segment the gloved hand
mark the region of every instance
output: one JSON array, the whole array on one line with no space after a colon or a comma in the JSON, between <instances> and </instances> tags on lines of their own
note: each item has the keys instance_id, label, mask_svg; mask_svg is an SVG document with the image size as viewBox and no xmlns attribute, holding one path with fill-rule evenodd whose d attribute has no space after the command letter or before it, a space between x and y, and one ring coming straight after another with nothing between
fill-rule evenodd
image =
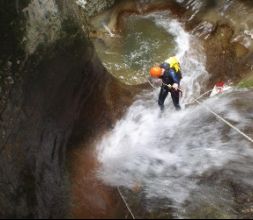
<instances>
[{"instance_id":1,"label":"gloved hand","mask_svg":"<svg viewBox=\"0 0 253 220\"><path fill-rule=\"evenodd\" d=\"M179 85L176 83L175 82L172 86L173 89L177 91L179 89Z\"/></svg>"}]
</instances>

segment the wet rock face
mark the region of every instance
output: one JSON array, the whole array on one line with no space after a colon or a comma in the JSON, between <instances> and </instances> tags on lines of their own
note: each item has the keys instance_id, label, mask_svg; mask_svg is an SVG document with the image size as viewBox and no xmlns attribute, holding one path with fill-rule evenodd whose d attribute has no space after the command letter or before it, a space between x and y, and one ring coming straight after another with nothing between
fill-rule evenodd
<instances>
[{"instance_id":1,"label":"wet rock face","mask_svg":"<svg viewBox=\"0 0 253 220\"><path fill-rule=\"evenodd\" d=\"M14 1L1 1L0 3L1 29L0 42L1 40L0 61L0 113L3 111L6 105L9 94L10 96L11 89L14 85L19 79L20 71L20 67L25 56L23 49L23 34L25 31L24 25L25 25L24 17L17 8L22 8L27 7L28 1L23 1L18 4Z\"/></svg>"},{"instance_id":2,"label":"wet rock face","mask_svg":"<svg viewBox=\"0 0 253 220\"><path fill-rule=\"evenodd\" d=\"M0 218L64 218L70 215L70 184L69 173L73 171L67 169L66 164L70 159L66 152L71 153L79 143L94 139L97 135L112 125L115 119L121 115L124 109L131 101L137 90L124 87L109 75L98 59L93 47L85 37L78 23L73 17L65 17L60 25L58 37L48 41L43 41L34 47L31 53L27 53L26 46L23 40L27 32L21 28L26 25L27 19L22 12L30 3L15 5L16 1L1 1L1 22L5 22L4 26L4 35L1 34L1 39L6 43L1 53L1 76L5 76L4 81L13 86L6 87L7 94L3 103L1 100L0 141ZM10 75L17 72L19 76L15 78Z\"/></svg>"},{"instance_id":3,"label":"wet rock face","mask_svg":"<svg viewBox=\"0 0 253 220\"><path fill-rule=\"evenodd\" d=\"M207 69L210 74L210 86L214 84L218 80L230 80L236 83L252 71L252 65L253 43L251 34L252 24L252 2L248 1L230 0L232 1L211 1L205 2L197 0L191 1L181 1L180 5L184 8L188 8L187 12L184 15L186 22L186 27L196 36L203 40L203 45L205 49L207 58ZM237 16L239 12L241 16Z\"/></svg>"},{"instance_id":4,"label":"wet rock face","mask_svg":"<svg viewBox=\"0 0 253 220\"><path fill-rule=\"evenodd\" d=\"M0 218L61 218L68 217L71 212L71 194L70 190L72 169L67 169L66 165L77 159L74 156L77 148L81 147L80 143L90 143L104 131L111 128L116 120L131 102L134 96L140 90L123 86L110 76L97 58L93 47L85 37L86 23L87 16L83 15L73 2L67 1L52 1L51 4L43 1L17 1L1 0L0 5L0 14L1 32L0 39L2 43L0 53ZM243 64L236 58L240 57L246 63L252 58L243 47L237 44L231 46L230 41L232 33L231 28L224 24L210 30L210 38L205 47L210 49L209 71L218 77L222 69L227 74L236 73L233 63ZM89 17L110 5L115 1L102 1L107 5L104 5L99 1L88 1L86 10L90 11ZM225 69L218 65L221 61ZM39 16L35 16L37 12L42 12ZM141 1L145 6L147 1ZM79 167L77 162L73 167ZM106 217L105 210L102 217ZM84 177L78 175L79 179Z\"/></svg>"},{"instance_id":5,"label":"wet rock face","mask_svg":"<svg viewBox=\"0 0 253 220\"><path fill-rule=\"evenodd\" d=\"M91 17L98 14L99 13L111 7L115 2L115 0L76 0L77 4L84 9L87 16L90 17Z\"/></svg>"},{"instance_id":6,"label":"wet rock face","mask_svg":"<svg viewBox=\"0 0 253 220\"><path fill-rule=\"evenodd\" d=\"M61 28L61 19L59 10L55 1L31 1L27 6L27 7L22 10L25 16L26 20L26 24L25 28L26 32L24 38L25 48L27 53L30 54L34 53L39 44L45 43L48 44L53 42L58 39L60 34Z\"/></svg>"},{"instance_id":7,"label":"wet rock face","mask_svg":"<svg viewBox=\"0 0 253 220\"><path fill-rule=\"evenodd\" d=\"M37 54L30 58L24 68L23 85L18 85L12 89L13 96L9 98L7 107L2 114L1 129L2 133L1 140L1 185L0 190L1 194L0 207L1 207L0 216L8 218L15 217L19 218L32 217L50 218L55 217L64 217L66 213L59 210L66 210L66 203L64 199L66 194L65 190L64 169L66 142L71 131L71 126L74 112L70 114L66 107L70 97L57 98L58 101L54 100L66 82L69 87L65 90L71 94L69 88L74 86L74 80L66 81L67 76L70 72L71 66L67 59L70 58L66 51L59 51L55 48L54 55L47 59L40 59ZM74 42L73 45L65 48L73 50ZM79 70L73 67L72 71ZM61 65L65 70L59 68ZM62 58L63 64L60 63ZM57 79L60 74L61 78Z\"/></svg>"},{"instance_id":8,"label":"wet rock face","mask_svg":"<svg viewBox=\"0 0 253 220\"><path fill-rule=\"evenodd\" d=\"M206 52L207 60L207 69L210 74L210 85L215 83L217 80L237 82L250 71L251 65L252 65L251 54L250 50L238 42L234 42L232 41L234 34L233 28L230 25L221 23L216 25L215 29L211 32L207 39L205 39L203 44Z\"/></svg>"},{"instance_id":9,"label":"wet rock face","mask_svg":"<svg viewBox=\"0 0 253 220\"><path fill-rule=\"evenodd\" d=\"M207 60L207 69L210 74L211 72L211 77L215 79L216 80L227 80L232 77L233 74L235 74L235 64L235 54L233 49L234 48L230 46L230 41L232 37L233 33L233 31L229 26L225 25L218 25L209 38L204 44L205 48L206 48Z\"/></svg>"}]
</instances>

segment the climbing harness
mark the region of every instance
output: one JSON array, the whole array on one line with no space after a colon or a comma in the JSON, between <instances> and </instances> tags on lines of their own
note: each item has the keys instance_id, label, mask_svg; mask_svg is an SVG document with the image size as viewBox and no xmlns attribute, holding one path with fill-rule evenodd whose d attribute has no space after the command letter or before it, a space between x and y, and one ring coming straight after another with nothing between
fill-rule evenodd
<instances>
[{"instance_id":1,"label":"climbing harness","mask_svg":"<svg viewBox=\"0 0 253 220\"><path fill-rule=\"evenodd\" d=\"M172 85L168 84L166 84L162 82L162 85L167 86L170 90L171 91L176 91L174 90L173 89ZM183 95L183 91L182 90L178 88L178 90L181 95L182 98Z\"/></svg>"},{"instance_id":2,"label":"climbing harness","mask_svg":"<svg viewBox=\"0 0 253 220\"><path fill-rule=\"evenodd\" d=\"M213 91L211 90L210 90L197 97L198 98L193 98L194 102L195 102L200 105L204 107L207 111L214 115L216 118L220 120L226 124L231 128L233 129L242 136L253 144L253 139L246 134L242 131L229 122L224 118L215 112L208 106L202 102L201 102L198 100L207 94ZM119 187L117 187L117 189L121 198L125 205L132 218L132 219L136 219L125 198ZM151 86L151 87L155 89L155 88L149 80L148 81ZM173 86L169 85L163 83L163 85L165 85L169 87L170 88ZM178 90L181 91L182 93L182 90Z\"/></svg>"},{"instance_id":3,"label":"climbing harness","mask_svg":"<svg viewBox=\"0 0 253 220\"><path fill-rule=\"evenodd\" d=\"M162 82L162 85L166 86L170 89L174 88L171 86L173 85L167 84L166 84ZM181 89L177 89L181 92L183 91Z\"/></svg>"},{"instance_id":4,"label":"climbing harness","mask_svg":"<svg viewBox=\"0 0 253 220\"><path fill-rule=\"evenodd\" d=\"M156 87L151 83L149 79L147 79L148 82L153 89L156 89ZM172 87L170 84L166 84L162 82L162 85L167 86L170 90ZM181 93L182 96L183 92L181 89L180 89L177 90Z\"/></svg>"},{"instance_id":5,"label":"climbing harness","mask_svg":"<svg viewBox=\"0 0 253 220\"><path fill-rule=\"evenodd\" d=\"M130 207L127 202L124 196L123 195L123 194L118 186L117 189L121 198L125 205L132 218L132 219L136 219L133 213L130 208Z\"/></svg>"},{"instance_id":6,"label":"climbing harness","mask_svg":"<svg viewBox=\"0 0 253 220\"><path fill-rule=\"evenodd\" d=\"M194 102L195 102L200 105L204 106L206 110L212 114L217 118L226 124L231 128L235 130L235 131L241 135L246 139L252 143L253 143L253 139L246 134L242 131L233 125L221 116L215 112L205 104L204 103L199 101L199 99L203 97L205 95L209 93L214 90L210 90L206 92L201 95L197 98L193 98ZM170 89L172 86L170 84L168 85L164 83L162 84L165 85L169 87ZM178 90L181 91L182 93L182 90Z\"/></svg>"}]
</instances>

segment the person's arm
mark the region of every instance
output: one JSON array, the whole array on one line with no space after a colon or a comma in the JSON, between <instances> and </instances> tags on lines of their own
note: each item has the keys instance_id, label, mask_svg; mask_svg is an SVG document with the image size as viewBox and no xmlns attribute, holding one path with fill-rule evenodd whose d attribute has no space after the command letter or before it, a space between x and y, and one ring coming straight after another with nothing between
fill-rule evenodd
<instances>
[{"instance_id":1,"label":"person's arm","mask_svg":"<svg viewBox=\"0 0 253 220\"><path fill-rule=\"evenodd\" d=\"M175 72L172 68L170 71L171 75L172 78L174 83L173 83L172 87L176 90L180 89L179 88L180 80L180 74L176 73L176 70Z\"/></svg>"},{"instance_id":2,"label":"person's arm","mask_svg":"<svg viewBox=\"0 0 253 220\"><path fill-rule=\"evenodd\" d=\"M180 76L177 72L176 74L176 70L175 72L172 68L170 71L170 74L172 78L174 83L180 84Z\"/></svg>"}]
</instances>

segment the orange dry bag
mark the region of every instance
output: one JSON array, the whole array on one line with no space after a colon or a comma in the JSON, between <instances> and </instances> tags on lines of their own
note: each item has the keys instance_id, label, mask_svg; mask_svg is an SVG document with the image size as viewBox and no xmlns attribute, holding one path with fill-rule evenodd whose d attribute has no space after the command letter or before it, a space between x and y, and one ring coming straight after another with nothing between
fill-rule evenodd
<instances>
[{"instance_id":1,"label":"orange dry bag","mask_svg":"<svg viewBox=\"0 0 253 220\"><path fill-rule=\"evenodd\" d=\"M162 68L161 68L157 66L153 67L150 69L150 76L153 77L157 78L161 76L162 74Z\"/></svg>"}]
</instances>

